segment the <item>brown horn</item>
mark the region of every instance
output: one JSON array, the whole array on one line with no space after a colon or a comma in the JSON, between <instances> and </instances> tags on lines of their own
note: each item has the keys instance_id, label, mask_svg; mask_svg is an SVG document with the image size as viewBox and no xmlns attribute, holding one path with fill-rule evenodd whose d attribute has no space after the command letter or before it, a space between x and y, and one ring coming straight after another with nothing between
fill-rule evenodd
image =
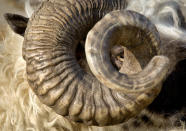
<instances>
[{"instance_id":1,"label":"brown horn","mask_svg":"<svg viewBox=\"0 0 186 131\"><path fill-rule=\"evenodd\" d=\"M124 93L129 92L136 92L145 91L149 89L155 88L159 85L161 81L165 79L168 69L169 59L164 56L155 56L159 52L158 48L160 43L160 38L158 33L154 25L144 16L134 12L130 11L114 11L108 14L94 26L94 28L88 33L85 46L87 61L92 72L97 78L103 84L112 89L123 91ZM120 73L115 69L111 63L110 56L109 57L110 49L113 44L122 44L132 50L138 59L139 55L140 46L143 46L141 53L144 57L145 54L142 52L148 53L146 58L142 57L139 61L141 61L141 64L146 63L152 58L148 65L144 69L144 70L136 74L130 75ZM142 34L144 35L137 35Z\"/></svg>"},{"instance_id":2,"label":"brown horn","mask_svg":"<svg viewBox=\"0 0 186 131\"><path fill-rule=\"evenodd\" d=\"M96 22L102 18L107 13L113 10L125 9L126 4L125 0L61 0L49 0L44 2L43 2L39 9L32 15L25 33L25 37L23 45L23 56L26 61L27 78L30 86L42 102L52 108L59 114L67 118L77 122L82 122L89 125L111 125L120 123L127 120L141 111L151 100L146 100L145 98L153 98L159 93L159 88L153 90L156 93L130 94L122 93L108 88L102 84L90 73L83 70L79 65L76 59L75 54L76 47L79 41L83 39Z\"/></svg>"}]
</instances>

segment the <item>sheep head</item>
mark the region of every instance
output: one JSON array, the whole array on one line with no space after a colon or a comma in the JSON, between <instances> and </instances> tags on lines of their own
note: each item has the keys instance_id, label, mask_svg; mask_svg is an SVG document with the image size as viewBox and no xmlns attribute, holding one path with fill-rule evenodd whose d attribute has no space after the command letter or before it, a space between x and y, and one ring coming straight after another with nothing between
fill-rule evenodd
<instances>
[{"instance_id":1,"label":"sheep head","mask_svg":"<svg viewBox=\"0 0 186 131\"><path fill-rule=\"evenodd\" d=\"M73 0L48 0L41 3L41 6L37 9L29 20L18 15L7 14L5 17L12 28L17 33L24 35L23 52L23 57L26 62L26 67L28 83L40 100L42 102L55 110L59 114L71 120L84 123L88 125L97 125L101 126L117 124L126 121L136 115L153 101L160 91L163 80L165 80L170 67L171 58L161 53L162 43L158 32L154 24L146 17L136 12L124 10L127 4L126 0ZM113 65L111 61L112 50L115 46L122 45L132 52L136 58L142 69L138 72L130 74L118 71ZM85 50L87 60L90 70L85 69L78 63L77 56L78 43L86 37ZM18 31L22 26L22 32Z\"/></svg>"}]
</instances>

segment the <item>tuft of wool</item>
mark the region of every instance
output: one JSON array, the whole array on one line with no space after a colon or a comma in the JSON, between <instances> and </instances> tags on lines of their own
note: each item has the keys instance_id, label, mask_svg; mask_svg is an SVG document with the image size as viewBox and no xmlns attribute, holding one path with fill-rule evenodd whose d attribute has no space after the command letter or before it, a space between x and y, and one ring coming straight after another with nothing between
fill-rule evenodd
<instances>
[{"instance_id":1,"label":"tuft of wool","mask_svg":"<svg viewBox=\"0 0 186 131\"><path fill-rule=\"evenodd\" d=\"M185 112L180 111L176 114L170 118L166 119L161 115L150 112L146 110L142 111L139 115L134 118L123 124L112 126L105 127L87 126L80 124L74 123L69 121L63 117L57 114L51 109L40 102L36 95L32 91L27 82L26 70L26 66L25 62L22 57L22 46L23 38L12 31L3 19L0 23L0 130L3 131L65 131L121 131L125 130L136 131L147 131L167 130L174 131L178 130L182 131L185 130L184 124L178 127L173 125L172 123L176 117L180 114ZM3 0L0 6L0 18L2 18L2 13L6 12L6 8L10 8L13 7L7 3ZM19 13L21 9L17 9ZM2 5L3 2L7 4ZM14 12L15 8L11 11ZM8 7L5 5L9 5ZM24 12L21 13L24 14Z\"/></svg>"}]
</instances>

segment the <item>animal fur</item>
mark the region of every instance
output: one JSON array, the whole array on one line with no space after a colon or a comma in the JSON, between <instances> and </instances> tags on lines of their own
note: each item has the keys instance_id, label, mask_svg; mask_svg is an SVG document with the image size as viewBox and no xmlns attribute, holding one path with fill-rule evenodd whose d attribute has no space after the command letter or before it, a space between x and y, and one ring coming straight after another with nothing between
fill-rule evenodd
<instances>
[{"instance_id":1,"label":"animal fur","mask_svg":"<svg viewBox=\"0 0 186 131\"><path fill-rule=\"evenodd\" d=\"M150 105L148 110L145 110L140 114L126 123L114 126L106 127L91 127L85 126L81 124L77 124L73 123L58 115L48 107L40 103L40 102L36 96L29 87L26 79L25 62L22 57L22 46L23 38L19 36L12 32L8 26L4 22L1 22L0 35L0 128L2 131L21 130L34 130L38 131L47 130L54 130L52 131L63 130L76 131L81 130L88 131L111 131L134 130L156 130L185 130L186 112L185 108L186 104L185 96L184 94L186 90L185 88L186 68L186 60L183 60L177 64L174 72L170 74L166 81L170 82L165 82L162 90L160 94L154 102Z\"/></svg>"}]
</instances>

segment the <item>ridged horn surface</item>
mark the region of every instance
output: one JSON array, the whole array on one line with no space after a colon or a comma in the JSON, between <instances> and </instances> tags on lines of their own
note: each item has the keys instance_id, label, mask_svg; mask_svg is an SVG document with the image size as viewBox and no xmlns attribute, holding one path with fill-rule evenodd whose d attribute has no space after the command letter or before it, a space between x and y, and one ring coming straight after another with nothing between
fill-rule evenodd
<instances>
[{"instance_id":1,"label":"ridged horn surface","mask_svg":"<svg viewBox=\"0 0 186 131\"><path fill-rule=\"evenodd\" d=\"M126 5L125 0L46 0L35 13L31 17L26 30L23 46L23 57L26 62L26 67L28 83L42 102L55 110L59 114L71 120L78 122L82 122L88 125L100 125L98 126L118 124L125 121L134 116L150 103L159 92L159 88L154 88L143 93L132 93L128 94L110 89L99 82L92 74L87 72L80 67L76 59L75 54L76 47L79 41L83 39L96 22L102 18L107 13L114 10L124 9Z\"/></svg>"},{"instance_id":2,"label":"ridged horn surface","mask_svg":"<svg viewBox=\"0 0 186 131\"><path fill-rule=\"evenodd\" d=\"M125 93L130 92L137 92L141 91L143 92L151 88L156 88L166 76L168 69L169 59L164 56L153 56L158 54L159 50L158 49L160 42L160 38L158 33L154 25L144 16L134 12L130 11L113 11L105 16L103 19L96 23L93 29L88 33L85 46L87 61L92 72L97 78L103 84L112 89L116 89ZM142 71L138 73L130 75L120 73L115 69L111 63L110 56L110 50L113 44L122 44L130 49L134 53L141 63L144 68L144 63L148 63ZM140 55L145 56L140 59ZM140 48L142 45L142 51Z\"/></svg>"}]
</instances>

